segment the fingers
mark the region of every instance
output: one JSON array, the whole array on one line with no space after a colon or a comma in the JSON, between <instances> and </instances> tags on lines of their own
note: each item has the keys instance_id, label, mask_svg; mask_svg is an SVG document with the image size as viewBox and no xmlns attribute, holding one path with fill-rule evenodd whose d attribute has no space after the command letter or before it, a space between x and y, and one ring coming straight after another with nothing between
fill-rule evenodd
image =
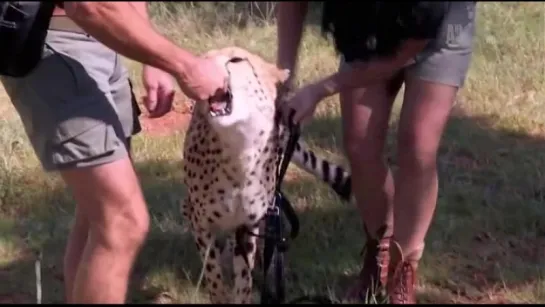
<instances>
[{"instance_id":1,"label":"fingers","mask_svg":"<svg viewBox=\"0 0 545 307\"><path fill-rule=\"evenodd\" d=\"M295 111L293 112L295 112L293 116L292 123L296 125L301 123L304 118L305 118L305 114L299 110Z\"/></svg>"},{"instance_id":2,"label":"fingers","mask_svg":"<svg viewBox=\"0 0 545 307\"><path fill-rule=\"evenodd\" d=\"M279 87L277 95L282 99L285 100L288 95L292 93L294 88L291 84L286 82L287 83L282 83Z\"/></svg>"},{"instance_id":3,"label":"fingers","mask_svg":"<svg viewBox=\"0 0 545 307\"><path fill-rule=\"evenodd\" d=\"M143 99L144 104L148 112L150 117L159 117L169 112L172 107L172 103L175 92L172 81L172 76L156 68L149 66L145 66L143 72L143 83L146 90L146 95Z\"/></svg>"},{"instance_id":4,"label":"fingers","mask_svg":"<svg viewBox=\"0 0 545 307\"><path fill-rule=\"evenodd\" d=\"M154 117L160 117L171 111L172 107L173 99L175 94L175 90L164 90L163 88L159 88L158 92L157 90L155 109L149 110L149 116L153 118Z\"/></svg>"},{"instance_id":5,"label":"fingers","mask_svg":"<svg viewBox=\"0 0 545 307\"><path fill-rule=\"evenodd\" d=\"M284 120L284 122L291 125L296 125L300 122L303 115L297 103L296 104L293 99L288 101L283 102L282 113Z\"/></svg>"},{"instance_id":6,"label":"fingers","mask_svg":"<svg viewBox=\"0 0 545 307\"><path fill-rule=\"evenodd\" d=\"M149 113L153 112L157 106L157 87L153 86L146 86L146 90L147 94L144 98L144 104Z\"/></svg>"},{"instance_id":7,"label":"fingers","mask_svg":"<svg viewBox=\"0 0 545 307\"><path fill-rule=\"evenodd\" d=\"M225 100L227 97L229 93L228 88L228 80L226 76L225 78L222 87L216 89L216 90L209 98L209 100L219 100L217 101Z\"/></svg>"},{"instance_id":8,"label":"fingers","mask_svg":"<svg viewBox=\"0 0 545 307\"><path fill-rule=\"evenodd\" d=\"M290 109L289 112L290 112L288 116L289 116L289 123L294 126L300 126L305 122L308 120L308 116L301 110L294 109Z\"/></svg>"}]
</instances>

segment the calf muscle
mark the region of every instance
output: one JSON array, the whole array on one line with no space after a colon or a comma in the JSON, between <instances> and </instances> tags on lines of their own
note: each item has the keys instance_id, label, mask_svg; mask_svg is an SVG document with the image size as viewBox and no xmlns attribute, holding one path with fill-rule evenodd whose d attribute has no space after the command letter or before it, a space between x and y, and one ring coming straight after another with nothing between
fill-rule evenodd
<instances>
[{"instance_id":1,"label":"calf muscle","mask_svg":"<svg viewBox=\"0 0 545 307\"><path fill-rule=\"evenodd\" d=\"M89 231L87 241L76 271L72 293L66 296L72 299L70 303L124 303L128 285L128 278L136 256L142 245L148 230L149 218L144 199L130 159L126 157L124 159L94 167L68 170L61 172L63 178L73 193L78 206L86 216L89 222Z\"/></svg>"},{"instance_id":2,"label":"calf muscle","mask_svg":"<svg viewBox=\"0 0 545 307\"><path fill-rule=\"evenodd\" d=\"M75 220L69 234L64 259L64 265L63 263L65 294L66 302L72 302L73 286L75 281L77 270L82 258L83 251L88 241L89 227L89 221L85 214L80 206L76 206Z\"/></svg>"}]
</instances>

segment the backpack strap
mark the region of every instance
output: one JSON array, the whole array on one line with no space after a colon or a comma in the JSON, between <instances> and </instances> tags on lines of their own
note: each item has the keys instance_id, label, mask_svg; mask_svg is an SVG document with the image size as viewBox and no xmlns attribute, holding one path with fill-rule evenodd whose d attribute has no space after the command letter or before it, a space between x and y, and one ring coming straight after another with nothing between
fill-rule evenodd
<instances>
[{"instance_id":1,"label":"backpack strap","mask_svg":"<svg viewBox=\"0 0 545 307\"><path fill-rule=\"evenodd\" d=\"M15 77L24 77L36 67L41 59L46 36L49 25L55 4L51 2L42 1L0 1L0 46L0 75Z\"/></svg>"}]
</instances>

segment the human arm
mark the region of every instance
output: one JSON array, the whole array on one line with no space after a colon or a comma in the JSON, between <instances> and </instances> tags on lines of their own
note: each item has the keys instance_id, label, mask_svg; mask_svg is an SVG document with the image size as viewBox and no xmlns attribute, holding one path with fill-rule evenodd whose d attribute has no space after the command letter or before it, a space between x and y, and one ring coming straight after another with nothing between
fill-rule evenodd
<instances>
[{"instance_id":1,"label":"human arm","mask_svg":"<svg viewBox=\"0 0 545 307\"><path fill-rule=\"evenodd\" d=\"M148 11L148 2L144 1L133 1L129 2L138 13L146 20L151 23Z\"/></svg>"},{"instance_id":2,"label":"human arm","mask_svg":"<svg viewBox=\"0 0 545 307\"><path fill-rule=\"evenodd\" d=\"M226 72L220 70L215 63L201 58L177 46L154 29L149 20L142 17L130 2L64 2L64 8L68 16L89 34L111 49L127 57L137 61L160 69L174 76L180 85L182 91L193 99L204 100L215 94L220 94L224 89L224 81Z\"/></svg>"},{"instance_id":3,"label":"human arm","mask_svg":"<svg viewBox=\"0 0 545 307\"><path fill-rule=\"evenodd\" d=\"M166 114L172 109L172 105L175 92L171 76L167 73L159 69L149 65L143 65L142 76L143 85L146 91L146 94L143 98L143 103L149 113L150 117L159 117ZM145 20L150 21L148 10L148 2L143 1L139 2L131 2L131 4L134 8Z\"/></svg>"},{"instance_id":4,"label":"human arm","mask_svg":"<svg viewBox=\"0 0 545 307\"><path fill-rule=\"evenodd\" d=\"M67 15L92 36L105 45L125 56L148 65L157 67L172 74L187 74L196 57L192 54L178 47L155 30L149 21L140 15L131 2L88 2L64 2L64 7Z\"/></svg>"},{"instance_id":5,"label":"human arm","mask_svg":"<svg viewBox=\"0 0 545 307\"><path fill-rule=\"evenodd\" d=\"M295 74L298 50L303 32L303 25L308 9L308 2L299 1L297 2L278 2L277 13L277 32L278 38L277 61L277 66L282 69L290 69L290 82L292 81Z\"/></svg>"}]
</instances>

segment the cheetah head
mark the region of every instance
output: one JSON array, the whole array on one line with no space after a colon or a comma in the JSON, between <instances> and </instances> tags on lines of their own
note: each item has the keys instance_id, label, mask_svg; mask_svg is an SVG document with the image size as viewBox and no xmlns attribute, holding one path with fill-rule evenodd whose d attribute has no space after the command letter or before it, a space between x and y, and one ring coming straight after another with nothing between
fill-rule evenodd
<instances>
[{"instance_id":1,"label":"cheetah head","mask_svg":"<svg viewBox=\"0 0 545 307\"><path fill-rule=\"evenodd\" d=\"M228 77L227 83L228 93L220 99L199 104L196 109L203 115L215 126L225 127L262 117L273 118L275 109L275 104L278 88L289 78L289 70L279 69L276 65L269 63L260 57L238 47L228 47L221 49L209 51L204 56L215 60L220 66L225 67Z\"/></svg>"}]
</instances>

